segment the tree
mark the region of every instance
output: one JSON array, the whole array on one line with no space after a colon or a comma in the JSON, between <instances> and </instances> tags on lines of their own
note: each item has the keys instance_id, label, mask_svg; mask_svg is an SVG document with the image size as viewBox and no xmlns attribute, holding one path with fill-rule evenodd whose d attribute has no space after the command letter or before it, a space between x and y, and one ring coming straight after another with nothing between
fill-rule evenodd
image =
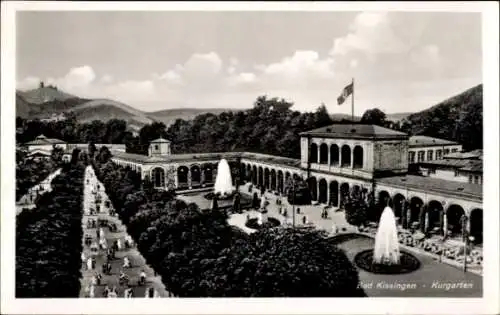
<instances>
[{"instance_id":1,"label":"tree","mask_svg":"<svg viewBox=\"0 0 500 315\"><path fill-rule=\"evenodd\" d=\"M384 112L377 108L366 110L361 119L361 123L368 124L372 124L382 126L384 126L386 121L386 115Z\"/></svg>"},{"instance_id":2,"label":"tree","mask_svg":"<svg viewBox=\"0 0 500 315\"><path fill-rule=\"evenodd\" d=\"M356 226L362 226L367 222L368 218L368 212L369 206L366 200L363 199L361 194L351 193L351 195L347 197L347 199L344 204L346 220L349 224Z\"/></svg>"},{"instance_id":3,"label":"tree","mask_svg":"<svg viewBox=\"0 0 500 315\"><path fill-rule=\"evenodd\" d=\"M88 146L88 151L90 158L94 158L95 154L96 150L97 152L96 144L95 146L94 142L90 142Z\"/></svg>"},{"instance_id":4,"label":"tree","mask_svg":"<svg viewBox=\"0 0 500 315\"><path fill-rule=\"evenodd\" d=\"M284 228L286 229L264 229L250 235L248 240L241 239L236 241L235 246L222 250L218 258L206 262L202 268L200 285L205 292L204 296L231 297L359 297L364 296L364 292L358 288L359 280L357 270L351 263L343 251L337 248L326 238L324 234L311 228L299 229Z\"/></svg>"}]
</instances>

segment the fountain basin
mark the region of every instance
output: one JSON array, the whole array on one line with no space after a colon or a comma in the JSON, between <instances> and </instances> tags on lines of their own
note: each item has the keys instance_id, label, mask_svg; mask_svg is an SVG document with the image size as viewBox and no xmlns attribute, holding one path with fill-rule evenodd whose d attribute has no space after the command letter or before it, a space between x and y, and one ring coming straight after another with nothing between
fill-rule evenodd
<instances>
[{"instance_id":1,"label":"fountain basin","mask_svg":"<svg viewBox=\"0 0 500 315\"><path fill-rule=\"evenodd\" d=\"M413 272L419 269L421 265L420 261L413 255L405 251L400 251L399 262L398 264L394 264L374 263L374 249L369 249L357 253L354 259L355 264L360 268L368 272L376 274L405 274Z\"/></svg>"},{"instance_id":2,"label":"fountain basin","mask_svg":"<svg viewBox=\"0 0 500 315\"><path fill-rule=\"evenodd\" d=\"M236 191L233 191L230 193L223 194L219 193L211 192L204 195L204 198L209 200L213 200L215 196L216 198L217 196L217 200L228 200L233 198Z\"/></svg>"},{"instance_id":3,"label":"fountain basin","mask_svg":"<svg viewBox=\"0 0 500 315\"><path fill-rule=\"evenodd\" d=\"M261 224L258 223L258 218L252 218L248 220L245 224L246 227L257 230L268 228L273 228L278 226L281 224L279 220L275 218L271 217L267 217L267 222Z\"/></svg>"}]
</instances>

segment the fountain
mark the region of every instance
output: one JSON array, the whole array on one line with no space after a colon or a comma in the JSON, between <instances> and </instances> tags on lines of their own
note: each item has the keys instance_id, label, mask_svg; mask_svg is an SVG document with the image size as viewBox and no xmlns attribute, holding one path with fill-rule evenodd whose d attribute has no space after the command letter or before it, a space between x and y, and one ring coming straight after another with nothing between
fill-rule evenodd
<instances>
[{"instance_id":1,"label":"fountain","mask_svg":"<svg viewBox=\"0 0 500 315\"><path fill-rule=\"evenodd\" d=\"M375 239L374 249L370 249L362 251L355 256L355 262L357 266L369 272L383 274L398 274L409 273L416 270L420 267L420 262L415 256L407 252L400 250L396 220L393 210L387 206L383 211L380 219Z\"/></svg>"},{"instance_id":2,"label":"fountain","mask_svg":"<svg viewBox=\"0 0 500 315\"><path fill-rule=\"evenodd\" d=\"M214 189L214 193L221 196L227 196L232 194L234 190L232 183L232 179L230 167L226 159L221 159L218 165L216 179Z\"/></svg>"},{"instance_id":3,"label":"fountain","mask_svg":"<svg viewBox=\"0 0 500 315\"><path fill-rule=\"evenodd\" d=\"M379 264L385 263L386 264L399 264L400 260L399 244L396 223L394 213L390 207L386 207L383 212L380 219L379 226L375 239L375 243L373 259L374 263Z\"/></svg>"},{"instance_id":4,"label":"fountain","mask_svg":"<svg viewBox=\"0 0 500 315\"><path fill-rule=\"evenodd\" d=\"M232 181L231 170L227 160L221 159L218 165L216 179L213 192L208 193L204 197L211 200L215 197L219 200L227 200L233 197L235 190L232 185Z\"/></svg>"}]
</instances>

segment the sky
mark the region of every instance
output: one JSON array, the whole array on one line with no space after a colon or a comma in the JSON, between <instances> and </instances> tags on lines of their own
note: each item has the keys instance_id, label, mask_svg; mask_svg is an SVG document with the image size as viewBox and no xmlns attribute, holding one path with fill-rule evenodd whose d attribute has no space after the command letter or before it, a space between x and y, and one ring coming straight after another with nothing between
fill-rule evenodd
<instances>
[{"instance_id":1,"label":"sky","mask_svg":"<svg viewBox=\"0 0 500 315\"><path fill-rule=\"evenodd\" d=\"M282 98L294 102L294 110L313 111L324 102L330 113L351 114L350 98L343 106L337 106L337 98L344 87L354 78L354 97L355 115L361 115L367 109L377 107L388 113L415 112L429 107L482 82L481 17L479 13L385 12L200 12L146 12L80 11L17 12L16 19L16 84L18 89L25 90L37 87L40 80L80 97L108 98L120 101L144 111L151 111L183 107L212 108L217 107L241 109L250 107L259 95Z\"/></svg>"}]
</instances>

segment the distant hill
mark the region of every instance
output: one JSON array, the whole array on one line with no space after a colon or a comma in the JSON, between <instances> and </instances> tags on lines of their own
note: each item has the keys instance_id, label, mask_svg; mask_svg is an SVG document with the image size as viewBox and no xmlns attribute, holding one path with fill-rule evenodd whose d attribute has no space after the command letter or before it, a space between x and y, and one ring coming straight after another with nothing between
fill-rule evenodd
<instances>
[{"instance_id":1,"label":"distant hill","mask_svg":"<svg viewBox=\"0 0 500 315\"><path fill-rule=\"evenodd\" d=\"M406 124L409 129L405 131L415 134L422 134L455 141L462 143L465 149L478 149L483 147L483 126L482 122L483 116L483 86L480 84L423 111L409 115Z\"/></svg>"},{"instance_id":2,"label":"distant hill","mask_svg":"<svg viewBox=\"0 0 500 315\"><path fill-rule=\"evenodd\" d=\"M179 108L175 109L171 109L152 112L146 112L145 114L150 118L159 122L163 122L167 126L174 123L178 119L189 120L193 119L197 116L202 114L211 113L217 115L223 112L228 111L233 111L236 109L220 108L210 108L206 109L198 108Z\"/></svg>"},{"instance_id":3,"label":"distant hill","mask_svg":"<svg viewBox=\"0 0 500 315\"><path fill-rule=\"evenodd\" d=\"M78 97L61 91L52 87L44 87L27 91L16 91L16 116L31 119L37 119L49 118L52 114L67 113L73 113L78 121L85 122L96 120L107 121L111 119L124 119L132 129L136 129L153 122L153 119L149 118L141 111L120 102L107 99L87 99Z\"/></svg>"},{"instance_id":4,"label":"distant hill","mask_svg":"<svg viewBox=\"0 0 500 315\"><path fill-rule=\"evenodd\" d=\"M86 122L98 119L98 120L107 121L111 119L122 119L133 125L143 125L152 123L153 119L149 118L143 112L123 103L107 99L95 99L86 102L69 110L70 112L74 113L79 121Z\"/></svg>"},{"instance_id":5,"label":"distant hill","mask_svg":"<svg viewBox=\"0 0 500 315\"><path fill-rule=\"evenodd\" d=\"M352 115L344 114L331 114L330 117L331 117L333 121L338 121L347 120L351 121L352 119ZM360 121L361 119L361 117L355 116L354 117L354 121Z\"/></svg>"},{"instance_id":6,"label":"distant hill","mask_svg":"<svg viewBox=\"0 0 500 315\"><path fill-rule=\"evenodd\" d=\"M77 98L79 97L64 92L55 87L48 86L43 87L26 91L15 91L20 96L27 102L33 104L40 104L56 100L60 101L64 101L64 100Z\"/></svg>"}]
</instances>

